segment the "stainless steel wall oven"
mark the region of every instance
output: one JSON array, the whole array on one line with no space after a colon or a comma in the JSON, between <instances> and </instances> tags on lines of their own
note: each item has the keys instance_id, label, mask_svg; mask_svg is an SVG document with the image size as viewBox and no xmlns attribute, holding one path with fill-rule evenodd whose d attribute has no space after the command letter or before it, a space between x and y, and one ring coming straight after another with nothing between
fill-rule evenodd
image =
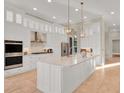
<instances>
[{"instance_id":1,"label":"stainless steel wall oven","mask_svg":"<svg viewBox=\"0 0 124 93\"><path fill-rule=\"evenodd\" d=\"M4 66L5 64L5 70L15 68L24 66L23 65L23 42L21 41L15 41L9 40L5 40L5 61Z\"/></svg>"}]
</instances>

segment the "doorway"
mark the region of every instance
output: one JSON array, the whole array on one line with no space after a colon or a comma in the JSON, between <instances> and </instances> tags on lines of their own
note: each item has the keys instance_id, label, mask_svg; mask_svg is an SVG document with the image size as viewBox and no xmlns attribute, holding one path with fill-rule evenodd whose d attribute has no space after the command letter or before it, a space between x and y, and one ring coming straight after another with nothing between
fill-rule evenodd
<instances>
[{"instance_id":1,"label":"doorway","mask_svg":"<svg viewBox=\"0 0 124 93\"><path fill-rule=\"evenodd\" d=\"M120 40L112 40L112 57L120 57Z\"/></svg>"},{"instance_id":2,"label":"doorway","mask_svg":"<svg viewBox=\"0 0 124 93\"><path fill-rule=\"evenodd\" d=\"M106 64L111 64L120 62L120 40L119 39L117 40L112 40L112 47L111 45L112 49L112 57L106 60Z\"/></svg>"}]
</instances>

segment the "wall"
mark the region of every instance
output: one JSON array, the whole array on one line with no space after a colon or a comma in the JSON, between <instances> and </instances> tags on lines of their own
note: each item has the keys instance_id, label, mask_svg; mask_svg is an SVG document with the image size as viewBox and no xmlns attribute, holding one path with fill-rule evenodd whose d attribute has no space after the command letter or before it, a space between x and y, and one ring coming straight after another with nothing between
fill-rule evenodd
<instances>
[{"instance_id":1,"label":"wall","mask_svg":"<svg viewBox=\"0 0 124 93\"><path fill-rule=\"evenodd\" d=\"M119 39L120 41L120 31L114 31L116 32L110 31L110 35L112 40L118 40Z\"/></svg>"},{"instance_id":2,"label":"wall","mask_svg":"<svg viewBox=\"0 0 124 93\"><path fill-rule=\"evenodd\" d=\"M113 43L112 45L112 40L120 40L120 31L116 30L118 31L114 31L111 29L109 29L107 33L106 31L106 59L113 57L112 56L112 51L113 45L112 47Z\"/></svg>"},{"instance_id":3,"label":"wall","mask_svg":"<svg viewBox=\"0 0 124 93\"><path fill-rule=\"evenodd\" d=\"M120 40L112 40L112 53L120 53Z\"/></svg>"}]
</instances>

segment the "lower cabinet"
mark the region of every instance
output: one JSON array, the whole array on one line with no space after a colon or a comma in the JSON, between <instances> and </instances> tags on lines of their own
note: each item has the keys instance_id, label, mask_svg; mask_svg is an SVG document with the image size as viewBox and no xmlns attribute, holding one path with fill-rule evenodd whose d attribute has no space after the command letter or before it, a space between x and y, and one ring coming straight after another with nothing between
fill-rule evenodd
<instances>
[{"instance_id":1,"label":"lower cabinet","mask_svg":"<svg viewBox=\"0 0 124 93\"><path fill-rule=\"evenodd\" d=\"M23 56L23 67L16 68L12 69L6 70L4 72L5 77L11 76L22 73L33 70L34 69L36 69L36 65L38 61L39 57L40 56L34 55L25 55L27 56Z\"/></svg>"},{"instance_id":2,"label":"lower cabinet","mask_svg":"<svg viewBox=\"0 0 124 93\"><path fill-rule=\"evenodd\" d=\"M23 67L18 67L20 68L16 68L7 70L4 71L4 76L7 77L15 75L23 72Z\"/></svg>"},{"instance_id":3,"label":"lower cabinet","mask_svg":"<svg viewBox=\"0 0 124 93\"><path fill-rule=\"evenodd\" d=\"M38 62L37 65L37 88L41 91L45 93L73 93L74 90L79 87L81 83L82 83L90 77L95 70L94 60L90 59L86 62L82 62L78 64L70 65L66 66L54 64Z\"/></svg>"}]
</instances>

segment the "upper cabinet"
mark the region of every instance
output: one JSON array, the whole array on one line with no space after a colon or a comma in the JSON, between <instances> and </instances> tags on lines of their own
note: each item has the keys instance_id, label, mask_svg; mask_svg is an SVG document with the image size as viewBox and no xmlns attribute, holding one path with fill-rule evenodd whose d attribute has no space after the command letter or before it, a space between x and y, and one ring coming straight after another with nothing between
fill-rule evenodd
<instances>
[{"instance_id":1,"label":"upper cabinet","mask_svg":"<svg viewBox=\"0 0 124 93\"><path fill-rule=\"evenodd\" d=\"M16 23L18 24L22 24L22 15L20 14L16 14Z\"/></svg>"},{"instance_id":2,"label":"upper cabinet","mask_svg":"<svg viewBox=\"0 0 124 93\"><path fill-rule=\"evenodd\" d=\"M22 26L30 30L31 31L37 31L42 32L43 36L44 38L44 34L43 33L47 33L45 34L52 33L64 35L66 34L64 30L64 26L61 25L56 23L52 23L44 20L41 18L39 20L38 16L34 15L36 16L27 15L25 12L25 11L18 9L14 8L16 9L12 8L12 10L10 7L10 9L7 7L5 7L5 21L14 24L12 25L18 26L15 24L19 24L17 25L19 26L23 27ZM43 37L42 39L44 39Z\"/></svg>"},{"instance_id":3,"label":"upper cabinet","mask_svg":"<svg viewBox=\"0 0 124 93\"><path fill-rule=\"evenodd\" d=\"M11 22L15 21L14 20L14 16L12 11L7 10L6 13L6 21Z\"/></svg>"}]
</instances>

